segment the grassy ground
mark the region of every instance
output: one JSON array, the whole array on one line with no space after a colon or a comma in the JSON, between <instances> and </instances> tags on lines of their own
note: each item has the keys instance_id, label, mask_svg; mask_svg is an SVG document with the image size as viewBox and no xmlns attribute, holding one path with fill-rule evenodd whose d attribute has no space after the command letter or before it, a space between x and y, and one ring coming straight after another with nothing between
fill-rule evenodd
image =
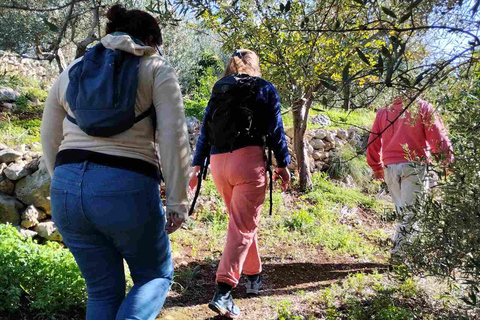
<instances>
[{"instance_id":1,"label":"grassy ground","mask_svg":"<svg viewBox=\"0 0 480 320\"><path fill-rule=\"evenodd\" d=\"M447 289L438 284L426 286L436 288L436 292L426 292L424 284L405 275L400 277L401 272L391 273L387 271L389 240L393 226L391 220L391 204L375 195L367 195L355 189L346 189L329 180L325 174L314 175L314 188L308 193L300 196L295 189L285 192L276 191L274 195L274 214L269 216L265 205L259 231L259 239L264 271L264 287L259 297L246 296L242 280L234 293L235 300L242 311L241 319L356 319L360 320L375 319L473 319L466 312L459 309L458 300L446 295ZM207 181L202 192L203 204L188 223L187 228L174 234L172 240L176 268L175 281L164 309L157 319L220 319L206 307L215 289L215 273L224 244L227 222L224 206L211 181Z\"/></svg>"},{"instance_id":2,"label":"grassy ground","mask_svg":"<svg viewBox=\"0 0 480 320\"><path fill-rule=\"evenodd\" d=\"M313 117L321 113L326 115L330 118L331 122L330 126L325 127L325 129L333 130L340 129L347 129L353 126L357 126L369 129L372 125L374 121L376 115L374 111L369 109L362 110L355 110L347 112L339 109L323 110L314 105L314 109L310 110L309 116ZM283 115L284 126L287 128L293 127L293 117L290 111ZM315 124L309 123L309 129L313 129L320 128L320 126Z\"/></svg>"},{"instance_id":3,"label":"grassy ground","mask_svg":"<svg viewBox=\"0 0 480 320\"><path fill-rule=\"evenodd\" d=\"M338 164L328 174L341 178L349 174L354 178L357 189L347 188L331 180L325 173L313 175L314 185L310 192L301 195L295 183L289 191L283 193L276 186L273 198L274 208L272 216L268 215L268 197L263 208L259 231L259 241L264 271L264 285L258 298L246 296L242 280L234 292L235 300L242 312L241 319L301 320L306 319L392 320L415 319L475 319L480 317L464 309L456 297L457 292L443 283L438 283L430 279L414 279L400 269L389 273L387 263L393 227L393 206L380 185L371 181L363 156L347 163L342 161L354 156L354 150L346 149L339 159ZM163 310L157 319L219 319L206 307L215 290L215 274L224 245L228 220L225 206L211 180L206 180L202 188L201 200L194 215L183 228L172 235L172 251L175 267L175 278ZM0 78L0 85L25 88L15 112L0 114L0 141L13 146L39 140L40 118L46 95L37 84L26 83L24 78ZM324 112L333 122L329 129L347 128L353 126L370 127L376 114L368 110L348 112L330 110ZM60 311L46 314L21 307L15 314L0 312L0 319L84 319L85 304L80 304L75 311ZM293 126L291 114L285 114L285 127ZM30 303L22 297L21 305ZM316 115L319 111L312 110L311 115ZM128 289L133 284L129 277ZM40 104L32 104L36 99Z\"/></svg>"},{"instance_id":4,"label":"grassy ground","mask_svg":"<svg viewBox=\"0 0 480 320\"><path fill-rule=\"evenodd\" d=\"M24 144L29 144L33 142L40 142L40 132L41 118L43 111L44 103L49 92L41 89L42 87L40 84L29 79L19 76L10 76L6 75L0 75L0 86L5 86L21 90L21 95L18 97L13 110L0 110L0 142L12 147Z\"/></svg>"}]
</instances>

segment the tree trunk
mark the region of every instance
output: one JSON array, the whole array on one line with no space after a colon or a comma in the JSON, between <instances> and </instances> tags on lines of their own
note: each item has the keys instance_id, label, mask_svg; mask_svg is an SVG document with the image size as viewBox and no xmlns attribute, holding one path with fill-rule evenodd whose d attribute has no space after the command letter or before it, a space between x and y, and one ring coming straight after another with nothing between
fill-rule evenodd
<instances>
[{"instance_id":1,"label":"tree trunk","mask_svg":"<svg viewBox=\"0 0 480 320\"><path fill-rule=\"evenodd\" d=\"M294 150L296 155L298 168L299 172L300 186L301 191L306 191L312 185L310 168L309 164L307 151L306 146L304 139L305 133L307 128L309 111L312 101L308 101L308 100L304 98L293 102L293 107L294 138Z\"/></svg>"},{"instance_id":2,"label":"tree trunk","mask_svg":"<svg viewBox=\"0 0 480 320\"><path fill-rule=\"evenodd\" d=\"M350 84L345 84L344 89L344 103L343 108L346 112L347 111L350 109Z\"/></svg>"},{"instance_id":3,"label":"tree trunk","mask_svg":"<svg viewBox=\"0 0 480 320\"><path fill-rule=\"evenodd\" d=\"M57 62L59 70L60 75L67 67L63 53L61 50L62 49L58 49L57 53L55 54L55 58Z\"/></svg>"}]
</instances>

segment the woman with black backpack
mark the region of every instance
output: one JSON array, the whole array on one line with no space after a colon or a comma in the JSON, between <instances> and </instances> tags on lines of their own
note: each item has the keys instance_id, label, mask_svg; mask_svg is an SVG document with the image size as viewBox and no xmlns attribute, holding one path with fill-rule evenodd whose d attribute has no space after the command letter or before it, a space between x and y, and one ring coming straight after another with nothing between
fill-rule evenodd
<instances>
[{"instance_id":1,"label":"woman with black backpack","mask_svg":"<svg viewBox=\"0 0 480 320\"><path fill-rule=\"evenodd\" d=\"M220 261L216 276L217 288L209 308L221 315L233 318L239 317L240 311L233 301L231 290L237 286L241 274L246 275L245 281L247 294L258 294L262 281L262 268L258 245L257 234L260 212L265 199L265 192L268 185L266 176L267 168L266 146L273 151L277 162L274 179L281 178L283 191L287 189L290 179L290 173L286 167L291 162L287 146L280 109L280 99L274 85L260 77L259 57L251 50L236 50L232 56L222 78L214 86L210 100L206 108L202 127L193 162L194 169L190 179L190 189L194 190L198 183L198 174L203 166L210 161L213 180L227 207L229 215L229 222L226 245Z\"/></svg>"}]
</instances>

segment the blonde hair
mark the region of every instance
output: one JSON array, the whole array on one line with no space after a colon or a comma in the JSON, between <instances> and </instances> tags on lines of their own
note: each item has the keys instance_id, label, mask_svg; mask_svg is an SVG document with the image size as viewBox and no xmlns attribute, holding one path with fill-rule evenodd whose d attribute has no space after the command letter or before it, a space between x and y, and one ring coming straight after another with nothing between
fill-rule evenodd
<instances>
[{"instance_id":1,"label":"blonde hair","mask_svg":"<svg viewBox=\"0 0 480 320\"><path fill-rule=\"evenodd\" d=\"M246 49L240 49L235 51L232 57L228 63L226 68L221 76L224 77L233 74L247 74L251 76L261 77L261 72L259 62L259 58L256 53L250 50Z\"/></svg>"}]
</instances>

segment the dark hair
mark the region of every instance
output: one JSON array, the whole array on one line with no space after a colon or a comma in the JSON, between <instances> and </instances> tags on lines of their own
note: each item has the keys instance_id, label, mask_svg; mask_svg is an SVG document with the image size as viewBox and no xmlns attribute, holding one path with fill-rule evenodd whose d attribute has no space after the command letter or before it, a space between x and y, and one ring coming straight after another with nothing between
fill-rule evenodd
<instances>
[{"instance_id":1,"label":"dark hair","mask_svg":"<svg viewBox=\"0 0 480 320\"><path fill-rule=\"evenodd\" d=\"M108 9L106 16L109 21L106 26L106 33L109 34L115 32L124 32L146 43L149 37L152 36L155 44L160 45L162 44L162 38L161 31L157 22L153 16L146 12L134 9L128 11L123 5L117 4Z\"/></svg>"}]
</instances>

